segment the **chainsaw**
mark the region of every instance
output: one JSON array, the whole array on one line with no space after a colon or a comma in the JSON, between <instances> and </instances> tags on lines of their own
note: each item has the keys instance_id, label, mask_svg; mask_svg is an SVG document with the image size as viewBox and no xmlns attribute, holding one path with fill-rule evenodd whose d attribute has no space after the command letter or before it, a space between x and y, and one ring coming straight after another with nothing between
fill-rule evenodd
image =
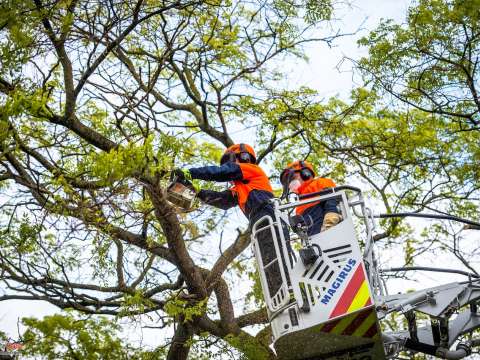
<instances>
[{"instance_id":1,"label":"chainsaw","mask_svg":"<svg viewBox=\"0 0 480 360\"><path fill-rule=\"evenodd\" d=\"M196 197L196 193L193 186L190 182L185 180L181 181L177 175L172 174L166 192L166 199L175 206L179 208L184 211L188 211L192 210L195 202Z\"/></svg>"}]
</instances>

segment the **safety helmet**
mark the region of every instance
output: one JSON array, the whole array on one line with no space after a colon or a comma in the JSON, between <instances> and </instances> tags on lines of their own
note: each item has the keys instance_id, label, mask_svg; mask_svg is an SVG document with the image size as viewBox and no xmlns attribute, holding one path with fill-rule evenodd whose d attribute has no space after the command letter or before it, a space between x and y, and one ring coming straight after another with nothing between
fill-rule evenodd
<instances>
[{"instance_id":1,"label":"safety helmet","mask_svg":"<svg viewBox=\"0 0 480 360\"><path fill-rule=\"evenodd\" d=\"M309 179L315 176L315 172L312 164L307 161L298 160L290 163L287 166L282 172L280 176L280 180L283 185L291 180L293 173L298 172L304 181Z\"/></svg>"},{"instance_id":2,"label":"safety helmet","mask_svg":"<svg viewBox=\"0 0 480 360\"><path fill-rule=\"evenodd\" d=\"M250 145L241 143L239 144L235 144L227 148L222 156L220 160L220 166L228 162L234 162L238 159L242 163L251 163L256 164L256 156L254 150Z\"/></svg>"}]
</instances>

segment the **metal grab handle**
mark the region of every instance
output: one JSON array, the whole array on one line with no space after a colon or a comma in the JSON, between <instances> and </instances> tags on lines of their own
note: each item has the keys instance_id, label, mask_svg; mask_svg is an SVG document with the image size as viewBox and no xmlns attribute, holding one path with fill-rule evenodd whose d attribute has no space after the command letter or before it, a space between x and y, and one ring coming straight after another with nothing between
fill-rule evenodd
<instances>
[{"instance_id":1,"label":"metal grab handle","mask_svg":"<svg viewBox=\"0 0 480 360\"><path fill-rule=\"evenodd\" d=\"M289 300L287 283L287 276L281 260L281 245L278 240L275 228L277 224L270 215L265 215L255 222L252 227L252 234L251 234L255 257L258 265L260 276L260 280L262 287L266 304L269 310L273 313L280 310L283 307L288 304ZM267 264L264 264L259 242L258 235L261 231L269 231L272 237L272 241L274 246L275 258ZM279 268L280 277L282 284L275 294L270 293L267 276L265 270L276 262L278 264ZM268 225L260 227L258 226L267 220Z\"/></svg>"},{"instance_id":2,"label":"metal grab handle","mask_svg":"<svg viewBox=\"0 0 480 360\"><path fill-rule=\"evenodd\" d=\"M299 195L298 197L300 200L316 196L323 195L344 190L350 190L358 193L362 193L360 188L348 185L342 185L333 188L329 188L322 190L321 191L312 193Z\"/></svg>"},{"instance_id":3,"label":"metal grab handle","mask_svg":"<svg viewBox=\"0 0 480 360\"><path fill-rule=\"evenodd\" d=\"M373 215L376 218L399 218L412 217L425 218L445 220L449 220L464 223L468 225L480 228L480 223L472 220L466 219L451 215L437 214L429 214L410 212L404 212L402 213L378 214Z\"/></svg>"}]
</instances>

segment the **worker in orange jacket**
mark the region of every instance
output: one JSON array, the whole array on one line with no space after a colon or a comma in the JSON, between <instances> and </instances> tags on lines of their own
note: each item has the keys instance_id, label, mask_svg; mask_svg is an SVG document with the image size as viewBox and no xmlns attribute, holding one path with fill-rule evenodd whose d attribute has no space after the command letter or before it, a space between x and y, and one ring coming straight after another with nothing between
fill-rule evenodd
<instances>
[{"instance_id":1,"label":"worker in orange jacket","mask_svg":"<svg viewBox=\"0 0 480 360\"><path fill-rule=\"evenodd\" d=\"M268 213L273 216L273 207L269 200L273 198L272 188L269 180L264 171L256 163L256 155L253 148L249 145L245 144L236 144L227 148L220 161L220 166L208 166L192 168L185 170L178 169L174 171L180 180L184 180L198 179L219 182L230 182L234 185L225 191L201 190L196 195L205 203L225 210L238 205L251 223Z\"/></svg>"},{"instance_id":2,"label":"worker in orange jacket","mask_svg":"<svg viewBox=\"0 0 480 360\"><path fill-rule=\"evenodd\" d=\"M275 216L272 202L273 192L269 179L263 170L256 163L256 155L253 148L249 145L240 143L233 145L226 149L220 161L220 166L208 166L192 168L187 170L179 169L174 170L174 174L178 177L179 181L184 181L186 185L191 185L190 179L198 179L219 182L232 182L233 186L224 191L202 190L198 191L197 196L205 203L225 210L238 205L248 219L251 227L258 220L268 214L275 221ZM264 264L270 263L275 256L275 249L272 237L260 239L259 244ZM276 293L281 285L281 279L276 274L267 280L271 293ZM290 253L292 252L290 247L288 231L283 223L283 232L287 247ZM282 251L281 255L284 266L286 266ZM287 274L287 281L290 281Z\"/></svg>"},{"instance_id":3,"label":"worker in orange jacket","mask_svg":"<svg viewBox=\"0 0 480 360\"><path fill-rule=\"evenodd\" d=\"M315 172L313 166L307 161L295 161L287 165L279 177L283 185L288 187L291 192L301 195L318 192L327 188L337 187L333 180L326 178L315 178ZM296 207L296 214L303 216L306 222L312 224L308 229L308 235L313 235L330 228L340 222L341 218L337 206L337 202L334 198L329 200L310 203Z\"/></svg>"}]
</instances>

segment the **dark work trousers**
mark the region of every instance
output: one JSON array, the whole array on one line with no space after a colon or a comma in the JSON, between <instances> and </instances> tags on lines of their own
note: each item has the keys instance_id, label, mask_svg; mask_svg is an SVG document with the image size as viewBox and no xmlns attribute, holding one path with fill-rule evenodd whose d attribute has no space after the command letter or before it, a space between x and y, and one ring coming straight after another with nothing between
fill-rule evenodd
<instances>
[{"instance_id":1,"label":"dark work trousers","mask_svg":"<svg viewBox=\"0 0 480 360\"><path fill-rule=\"evenodd\" d=\"M307 232L309 236L311 236L320 233L324 218L324 215L329 212L340 214L337 205L337 199L328 199L330 200L323 201L305 210L302 215L305 221L309 226Z\"/></svg>"},{"instance_id":2,"label":"dark work trousers","mask_svg":"<svg viewBox=\"0 0 480 360\"><path fill-rule=\"evenodd\" d=\"M286 260L284 257L283 251L281 250L279 262L276 262L266 268L265 273L269 290L271 296L274 296L280 288L282 284L282 280L280 274L280 270L279 266L283 266L286 275L287 285L290 285L290 279ZM276 258L276 254L272 235L271 228L267 228L257 233L257 236L260 252L264 266L270 263ZM273 222L275 219L273 205L268 203L256 211L252 212L250 219L250 229L261 218L267 215L271 216ZM290 241L288 226L282 221L282 229L286 247L289 255L289 260L292 265L292 251ZM277 239L279 248L282 247L280 235L276 226L274 228ZM268 221L264 221L256 227L258 229L268 225Z\"/></svg>"}]
</instances>

